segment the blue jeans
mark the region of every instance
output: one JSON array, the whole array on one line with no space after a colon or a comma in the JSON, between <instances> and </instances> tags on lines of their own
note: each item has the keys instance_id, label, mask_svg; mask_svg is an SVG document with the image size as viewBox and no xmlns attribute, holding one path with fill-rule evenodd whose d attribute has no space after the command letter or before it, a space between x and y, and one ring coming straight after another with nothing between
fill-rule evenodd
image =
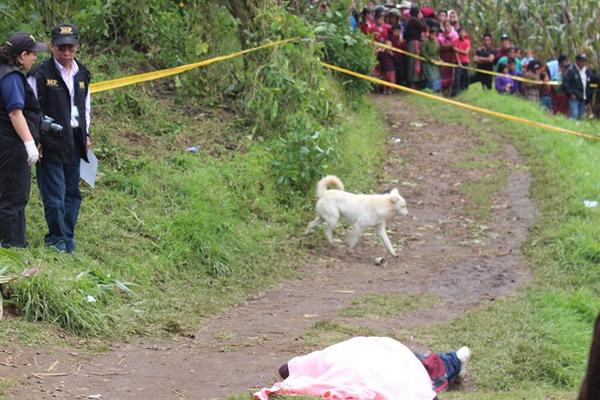
<instances>
[{"instance_id":1,"label":"blue jeans","mask_svg":"<svg viewBox=\"0 0 600 400\"><path fill-rule=\"evenodd\" d=\"M462 363L458 358L455 352L450 352L446 353L440 352L442 353L437 353L440 357L444 363L446 368L446 374L449 385L455 380L459 373L462 365Z\"/></svg>"},{"instance_id":2,"label":"blue jeans","mask_svg":"<svg viewBox=\"0 0 600 400\"><path fill-rule=\"evenodd\" d=\"M427 80L427 88L437 93L438 92L440 92L441 88L441 83L439 78L437 79L431 79Z\"/></svg>"},{"instance_id":3,"label":"blue jeans","mask_svg":"<svg viewBox=\"0 0 600 400\"><path fill-rule=\"evenodd\" d=\"M36 169L36 178L43 202L45 218L48 226L48 232L44 238L46 245L56 247L59 251L73 252L75 248L74 231L81 202L81 195L79 187L80 169L80 155L74 151L71 161L67 163L48 161L42 158Z\"/></svg>"},{"instance_id":4,"label":"blue jeans","mask_svg":"<svg viewBox=\"0 0 600 400\"><path fill-rule=\"evenodd\" d=\"M570 118L577 120L581 120L583 117L584 113L585 105L583 100L577 100L569 99L568 103L569 105L569 114Z\"/></svg>"},{"instance_id":5,"label":"blue jeans","mask_svg":"<svg viewBox=\"0 0 600 400\"><path fill-rule=\"evenodd\" d=\"M548 96L540 96L540 101L544 109L551 112L552 110L552 97Z\"/></svg>"}]
</instances>

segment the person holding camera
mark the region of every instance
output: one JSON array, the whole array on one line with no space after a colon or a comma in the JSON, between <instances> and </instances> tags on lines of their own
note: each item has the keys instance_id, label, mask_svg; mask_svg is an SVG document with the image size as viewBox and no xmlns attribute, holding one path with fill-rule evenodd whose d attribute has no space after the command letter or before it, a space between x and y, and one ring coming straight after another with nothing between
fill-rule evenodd
<instances>
[{"instance_id":1,"label":"person holding camera","mask_svg":"<svg viewBox=\"0 0 600 400\"><path fill-rule=\"evenodd\" d=\"M80 169L80 159L87 161L87 151L91 145L88 134L90 115L90 103L89 84L92 76L76 58L79 42L77 26L70 24L61 24L52 29L50 49L53 55L30 71L28 79L36 94L44 114L51 118L44 121L40 137L42 158L37 167L36 176L44 207L45 218L48 226L48 232L45 236L45 244L55 248L61 252L75 252L74 232L81 202L81 195L79 187Z\"/></svg>"},{"instance_id":2,"label":"person holding camera","mask_svg":"<svg viewBox=\"0 0 600 400\"><path fill-rule=\"evenodd\" d=\"M47 46L36 41L29 33L18 32L11 35L0 49L0 247L27 247L25 232L25 208L29 199L31 176L31 166L39 160L39 154L36 144L41 115L40 109L35 94L20 70L29 70L37 58L37 52L48 50Z\"/></svg>"}]
</instances>

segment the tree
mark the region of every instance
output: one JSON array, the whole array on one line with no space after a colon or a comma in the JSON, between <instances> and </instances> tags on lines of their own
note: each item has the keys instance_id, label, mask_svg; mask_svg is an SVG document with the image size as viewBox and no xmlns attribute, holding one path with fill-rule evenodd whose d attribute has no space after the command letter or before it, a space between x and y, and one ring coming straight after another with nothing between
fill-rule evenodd
<instances>
[{"instance_id":1,"label":"tree","mask_svg":"<svg viewBox=\"0 0 600 400\"><path fill-rule=\"evenodd\" d=\"M264 2L260 0L228 0L223 3L229 11L239 22L238 31L239 40L243 49L248 48L249 41L251 34L254 30L253 21L254 23L257 8Z\"/></svg>"}]
</instances>

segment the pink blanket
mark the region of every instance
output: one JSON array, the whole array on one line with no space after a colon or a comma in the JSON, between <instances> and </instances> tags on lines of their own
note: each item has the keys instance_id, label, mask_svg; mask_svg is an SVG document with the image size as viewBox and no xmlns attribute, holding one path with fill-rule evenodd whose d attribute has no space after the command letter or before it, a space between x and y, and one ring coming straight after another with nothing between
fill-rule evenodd
<instances>
[{"instance_id":1,"label":"pink blanket","mask_svg":"<svg viewBox=\"0 0 600 400\"><path fill-rule=\"evenodd\" d=\"M289 377L270 388L265 388L254 394L255 399L267 400L270 394L299 394L313 396L319 396L324 399L337 400L433 400L436 395L432 388L432 383L424 367L410 349L394 339L383 337L356 337L310 354L294 358L288 362Z\"/></svg>"}]
</instances>

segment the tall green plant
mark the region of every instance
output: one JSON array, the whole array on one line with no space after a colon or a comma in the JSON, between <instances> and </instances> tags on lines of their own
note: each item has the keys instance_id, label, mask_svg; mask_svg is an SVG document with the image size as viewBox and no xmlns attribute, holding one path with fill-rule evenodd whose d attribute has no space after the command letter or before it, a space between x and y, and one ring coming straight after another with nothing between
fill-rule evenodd
<instances>
[{"instance_id":1,"label":"tall green plant","mask_svg":"<svg viewBox=\"0 0 600 400\"><path fill-rule=\"evenodd\" d=\"M274 156L273 164L278 184L293 190L304 192L310 189L315 181L322 177L330 164L340 158L337 150L338 138L338 131L333 128L324 128L315 123L311 123L301 116L296 116L294 120L290 125L290 130L287 135L279 137L273 146Z\"/></svg>"},{"instance_id":2,"label":"tall green plant","mask_svg":"<svg viewBox=\"0 0 600 400\"><path fill-rule=\"evenodd\" d=\"M348 19L348 2L341 1L335 4L334 8L326 12L313 10L306 16L314 27L314 31L318 38L323 41L323 61L360 73L370 75L377 62L375 56L375 48L371 37L365 35L360 31L351 29ZM363 80L340 74L336 77L341 80L346 90L353 95L360 96L366 94L371 88L371 83Z\"/></svg>"},{"instance_id":3,"label":"tall green plant","mask_svg":"<svg viewBox=\"0 0 600 400\"><path fill-rule=\"evenodd\" d=\"M259 42L267 38L273 39L294 37L300 38L297 42L276 48L269 52L257 54L248 60L248 70L252 77L247 81L249 86L240 105L245 114L250 118L254 134L273 140L274 168L278 184L289 190L281 192L287 194L298 190L304 191L320 177L328 164L336 158L337 131L333 127L337 125L341 107L320 64L320 60L323 53L323 44L317 41L312 26L305 20L288 12L280 7L273 7L257 11L253 40Z\"/></svg>"}]
</instances>

